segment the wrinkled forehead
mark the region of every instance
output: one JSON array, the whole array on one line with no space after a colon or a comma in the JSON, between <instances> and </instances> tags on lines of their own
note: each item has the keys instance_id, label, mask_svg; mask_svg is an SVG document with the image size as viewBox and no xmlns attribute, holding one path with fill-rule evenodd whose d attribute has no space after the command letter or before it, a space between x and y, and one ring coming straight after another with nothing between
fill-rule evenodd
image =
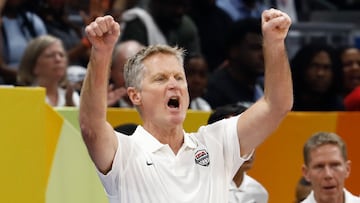
<instances>
[{"instance_id":1,"label":"wrinkled forehead","mask_svg":"<svg viewBox=\"0 0 360 203\"><path fill-rule=\"evenodd\" d=\"M183 65L175 55L168 53L158 53L150 55L143 60L143 67L145 72L157 73L174 72L179 72L184 73L184 70Z\"/></svg>"},{"instance_id":2,"label":"wrinkled forehead","mask_svg":"<svg viewBox=\"0 0 360 203\"><path fill-rule=\"evenodd\" d=\"M343 156L342 151L338 145L330 143L324 143L326 144L319 145L310 149L308 156L309 156L309 160L311 163L311 161L321 157L324 158L324 157L326 158L335 157L345 161L344 154Z\"/></svg>"}]
</instances>

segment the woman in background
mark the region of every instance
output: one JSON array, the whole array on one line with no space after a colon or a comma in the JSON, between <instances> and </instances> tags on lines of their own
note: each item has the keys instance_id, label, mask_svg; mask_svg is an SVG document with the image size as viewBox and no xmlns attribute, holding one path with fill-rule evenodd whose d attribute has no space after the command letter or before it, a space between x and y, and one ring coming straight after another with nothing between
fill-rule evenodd
<instances>
[{"instance_id":1,"label":"woman in background","mask_svg":"<svg viewBox=\"0 0 360 203\"><path fill-rule=\"evenodd\" d=\"M344 110L342 99L340 95L341 75L341 71L338 66L338 58L335 54L334 50L329 46L321 44L308 44L301 48L295 55L291 62L294 92L294 102L293 111L339 111Z\"/></svg>"},{"instance_id":2,"label":"woman in background","mask_svg":"<svg viewBox=\"0 0 360 203\"><path fill-rule=\"evenodd\" d=\"M19 65L18 82L19 85L28 86L40 86L46 88L46 102L52 106L56 107L65 106L79 106L79 94L75 91L73 89L71 85L65 83L66 73L68 62L67 55L61 40L55 37L48 35L44 35L39 37L38 37L31 41L26 48L23 56Z\"/></svg>"}]
</instances>

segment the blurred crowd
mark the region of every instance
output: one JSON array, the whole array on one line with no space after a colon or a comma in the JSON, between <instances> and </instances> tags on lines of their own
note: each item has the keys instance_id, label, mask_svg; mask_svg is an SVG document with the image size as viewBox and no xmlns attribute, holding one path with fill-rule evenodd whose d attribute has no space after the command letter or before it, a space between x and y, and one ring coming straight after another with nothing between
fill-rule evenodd
<instances>
[{"instance_id":1,"label":"blurred crowd","mask_svg":"<svg viewBox=\"0 0 360 203\"><path fill-rule=\"evenodd\" d=\"M84 27L96 17L111 14L121 26L121 36L114 54L109 80L108 107L133 107L127 98L122 72L126 59L145 46L160 43L179 46L186 50L186 54L184 66L188 82L191 102L189 109L210 111L227 104L238 104L248 107L263 95L264 56L262 52L260 16L264 9L275 7L288 13L294 22L307 20L311 9L333 9L351 10L360 8L358 1L303 1L285 0L171 0L82 0L78 1L56 0L1 0L0 7L1 15L0 24L1 28L0 61L0 85L43 86L46 90L46 101L53 106L78 106L81 83L85 75L91 45L84 34ZM294 111L351 111L360 109L360 49L351 43L343 46L337 46L327 43L314 42L302 44L300 48L295 49L290 43L287 47L292 54L290 58L293 77L294 95Z\"/></svg>"}]
</instances>

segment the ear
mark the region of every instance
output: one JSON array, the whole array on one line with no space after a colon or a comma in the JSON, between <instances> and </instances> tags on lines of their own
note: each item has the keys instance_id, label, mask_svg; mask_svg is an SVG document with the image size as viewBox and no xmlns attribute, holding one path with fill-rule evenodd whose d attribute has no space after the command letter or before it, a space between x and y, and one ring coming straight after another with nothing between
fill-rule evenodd
<instances>
[{"instance_id":1,"label":"ear","mask_svg":"<svg viewBox=\"0 0 360 203\"><path fill-rule=\"evenodd\" d=\"M308 167L304 164L302 167L302 174L305 179L309 182L311 182L310 179L309 175L309 171Z\"/></svg>"},{"instance_id":2,"label":"ear","mask_svg":"<svg viewBox=\"0 0 360 203\"><path fill-rule=\"evenodd\" d=\"M131 100L134 105L135 106L139 106L141 103L141 96L139 91L133 87L129 87L127 90L128 96L129 94L129 99Z\"/></svg>"},{"instance_id":3,"label":"ear","mask_svg":"<svg viewBox=\"0 0 360 203\"><path fill-rule=\"evenodd\" d=\"M351 169L351 162L350 160L346 161L345 165L346 164L345 166L346 168L347 173L346 171L346 178L349 177Z\"/></svg>"}]
</instances>

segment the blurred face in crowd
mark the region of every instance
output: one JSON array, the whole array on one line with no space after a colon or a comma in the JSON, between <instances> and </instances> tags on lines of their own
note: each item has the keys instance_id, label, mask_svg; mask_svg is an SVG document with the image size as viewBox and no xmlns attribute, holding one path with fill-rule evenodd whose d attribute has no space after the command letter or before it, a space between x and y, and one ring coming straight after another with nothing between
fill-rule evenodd
<instances>
[{"instance_id":1,"label":"blurred face in crowd","mask_svg":"<svg viewBox=\"0 0 360 203\"><path fill-rule=\"evenodd\" d=\"M240 45L232 48L232 51L230 51L230 56L231 60L237 64L237 66L241 72L246 72L255 75L262 75L264 72L264 59L262 47L262 43L261 36L255 33L248 33Z\"/></svg>"},{"instance_id":2,"label":"blurred face in crowd","mask_svg":"<svg viewBox=\"0 0 360 203\"><path fill-rule=\"evenodd\" d=\"M134 55L143 48L145 47L137 42L138 41L128 40L130 41L123 42L116 47L115 55L114 55L112 63L111 68L110 76L112 81L114 84L115 88L123 87L125 86L124 73L124 66L126 62L130 57Z\"/></svg>"},{"instance_id":3,"label":"blurred face in crowd","mask_svg":"<svg viewBox=\"0 0 360 203\"><path fill-rule=\"evenodd\" d=\"M341 56L341 59L343 74L344 87L346 91L350 91L352 90L359 85L360 85L360 53L359 49L355 48L351 48L344 51Z\"/></svg>"},{"instance_id":4,"label":"blurred face in crowd","mask_svg":"<svg viewBox=\"0 0 360 203\"><path fill-rule=\"evenodd\" d=\"M202 57L196 57L189 59L189 60L185 66L185 71L188 84L189 91L190 97L191 98L201 97L203 95L208 82L208 67L206 62L204 58Z\"/></svg>"},{"instance_id":5,"label":"blurred face in crowd","mask_svg":"<svg viewBox=\"0 0 360 203\"><path fill-rule=\"evenodd\" d=\"M49 45L39 56L36 62L35 69L34 67L34 72L37 78L38 82L43 81L54 81L58 82L62 80L64 77L66 73L67 63L67 58L66 53L62 44L60 41L55 41L55 42Z\"/></svg>"},{"instance_id":6,"label":"blurred face in crowd","mask_svg":"<svg viewBox=\"0 0 360 203\"><path fill-rule=\"evenodd\" d=\"M183 15L185 14L188 8L189 4L188 0L152 0L152 13L154 16L156 21L159 23L160 27L167 29L174 28L175 28L181 23Z\"/></svg>"},{"instance_id":7,"label":"blurred face in crowd","mask_svg":"<svg viewBox=\"0 0 360 203\"><path fill-rule=\"evenodd\" d=\"M122 55L121 57L119 53L118 59L115 63L115 60L114 63L111 68L111 74L110 72L111 79L114 84L114 85L116 88L120 87L124 87L125 85L124 76L123 72L124 72L124 63L126 59L124 59Z\"/></svg>"},{"instance_id":8,"label":"blurred face in crowd","mask_svg":"<svg viewBox=\"0 0 360 203\"><path fill-rule=\"evenodd\" d=\"M324 93L328 91L332 84L333 75L332 66L332 62L330 57L329 54L324 51L321 51L315 55L307 68L306 72L305 73L305 81L309 89L316 93Z\"/></svg>"},{"instance_id":9,"label":"blurred face in crowd","mask_svg":"<svg viewBox=\"0 0 360 203\"><path fill-rule=\"evenodd\" d=\"M344 159L340 149L337 145L333 144L325 144L311 150L309 154L309 161L303 167L303 174L307 181L311 182L312 188L314 192L316 201L319 203L336 202L344 202L344 195L343 191L345 179L349 176L350 170L350 161Z\"/></svg>"}]
</instances>

